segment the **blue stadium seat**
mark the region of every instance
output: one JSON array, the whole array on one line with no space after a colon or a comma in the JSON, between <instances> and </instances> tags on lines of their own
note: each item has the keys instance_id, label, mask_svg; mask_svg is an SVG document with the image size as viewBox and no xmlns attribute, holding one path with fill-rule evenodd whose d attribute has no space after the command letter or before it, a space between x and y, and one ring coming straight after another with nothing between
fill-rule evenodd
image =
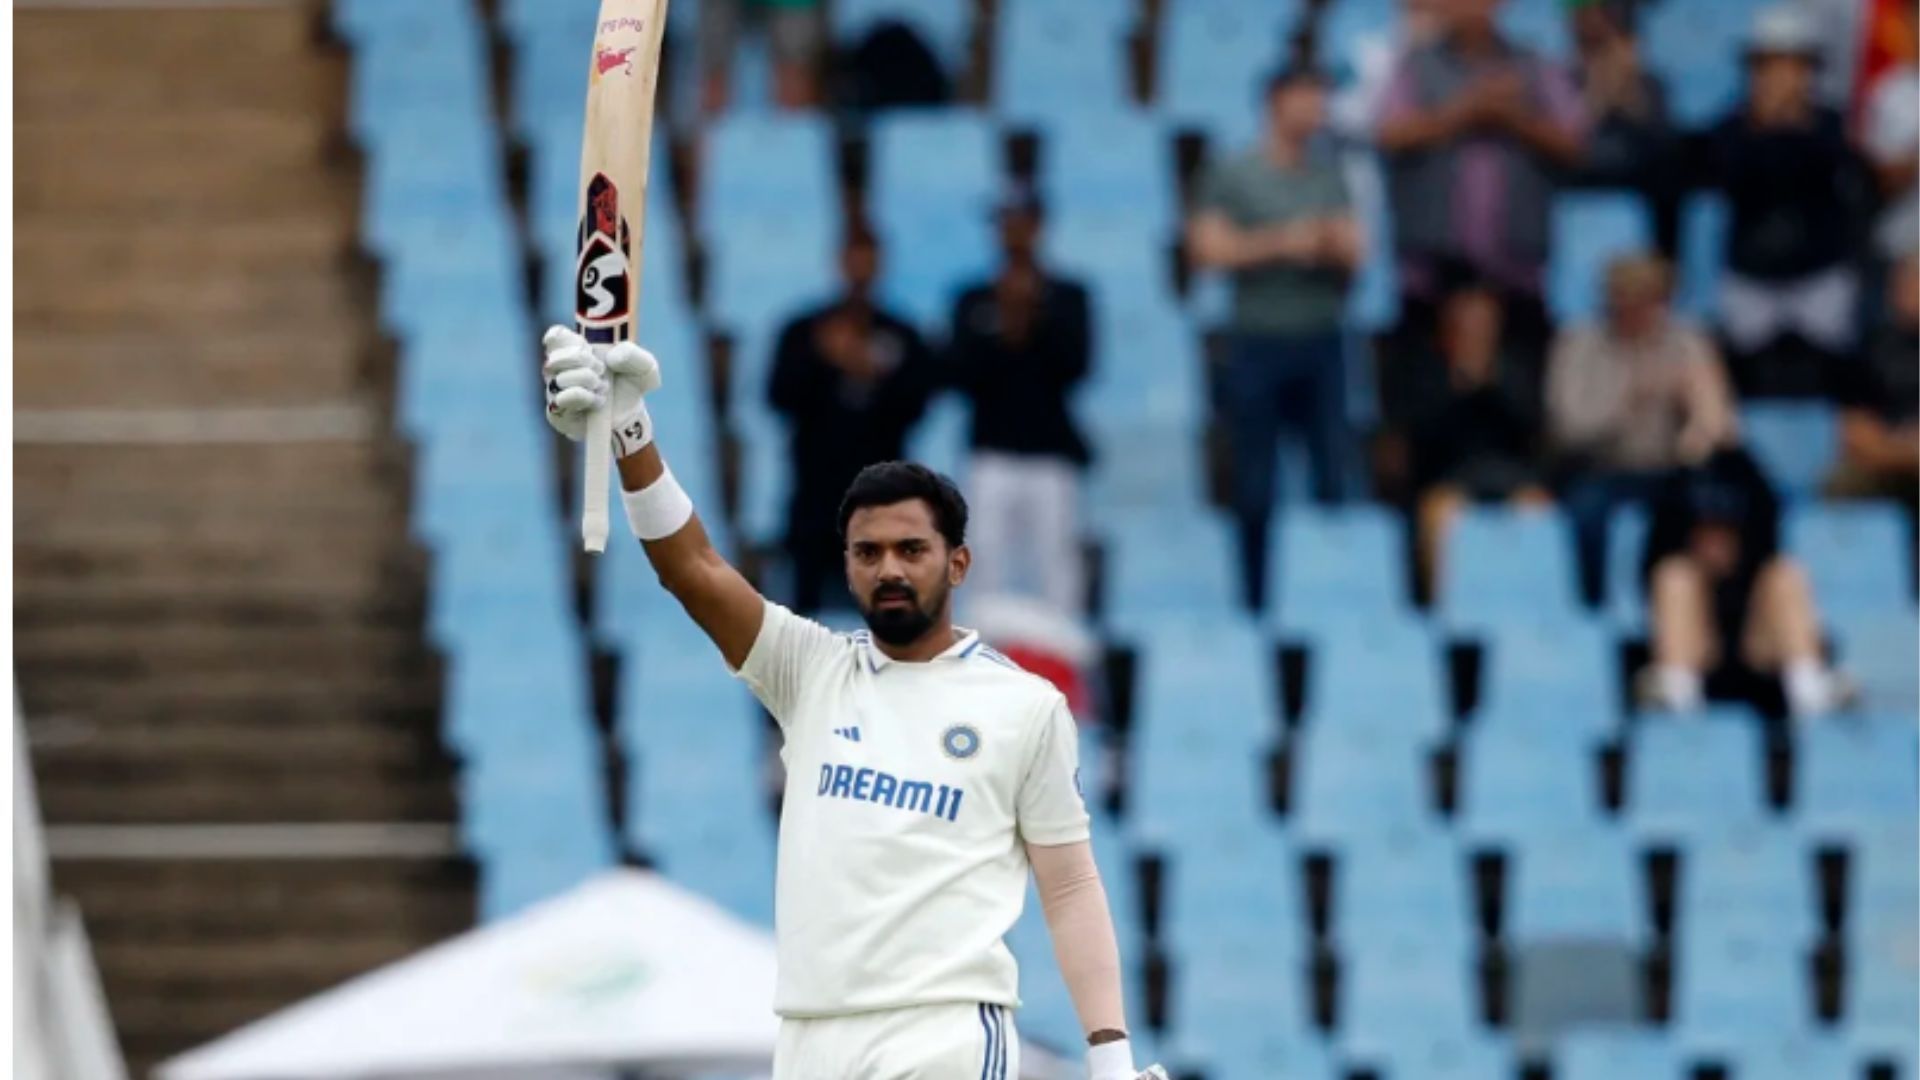
<instances>
[{"instance_id":1,"label":"blue stadium seat","mask_svg":"<svg viewBox=\"0 0 1920 1080\"><path fill-rule=\"evenodd\" d=\"M1571 533L1560 513L1547 509L1521 511L1490 507L1472 507L1460 513L1447 540L1439 603L1449 624L1459 627L1478 627L1494 619L1519 614L1537 617L1571 616L1579 611Z\"/></svg>"},{"instance_id":2,"label":"blue stadium seat","mask_svg":"<svg viewBox=\"0 0 1920 1080\"><path fill-rule=\"evenodd\" d=\"M1743 442L1782 495L1792 498L1816 497L1836 465L1838 450L1837 423L1832 405L1822 402L1756 402L1742 406L1740 423Z\"/></svg>"},{"instance_id":3,"label":"blue stadium seat","mask_svg":"<svg viewBox=\"0 0 1920 1080\"><path fill-rule=\"evenodd\" d=\"M1404 741L1429 742L1444 736L1449 718L1446 677L1439 646L1428 625L1415 619L1388 619L1330 622L1307 639L1311 657L1306 690L1306 722L1312 725L1395 734Z\"/></svg>"},{"instance_id":4,"label":"blue stadium seat","mask_svg":"<svg viewBox=\"0 0 1920 1080\"><path fill-rule=\"evenodd\" d=\"M1621 1080L1630 1076L1636 1080L1681 1080L1682 1074L1675 1048L1663 1034L1650 1029L1630 1028L1589 1028L1571 1031L1562 1037L1554 1055L1556 1080Z\"/></svg>"},{"instance_id":5,"label":"blue stadium seat","mask_svg":"<svg viewBox=\"0 0 1920 1080\"><path fill-rule=\"evenodd\" d=\"M898 21L913 29L942 60L950 76L956 76L965 67L974 7L968 0L835 0L828 8L834 40L843 46L854 45L883 21Z\"/></svg>"},{"instance_id":6,"label":"blue stadium seat","mask_svg":"<svg viewBox=\"0 0 1920 1080\"><path fill-rule=\"evenodd\" d=\"M337 0L332 4L331 23L334 31L356 47L373 41L415 35L450 26L473 27L476 13L469 0L416 0L410 3L394 3L390 0Z\"/></svg>"},{"instance_id":7,"label":"blue stadium seat","mask_svg":"<svg viewBox=\"0 0 1920 1080\"><path fill-rule=\"evenodd\" d=\"M1702 128L1717 120L1735 103L1742 82L1740 57L1755 14L1767 0L1667 0L1648 8L1640 26L1646 65L1666 83L1670 111L1676 124L1685 128Z\"/></svg>"},{"instance_id":8,"label":"blue stadium seat","mask_svg":"<svg viewBox=\"0 0 1920 1080\"><path fill-rule=\"evenodd\" d=\"M1920 619L1912 612L1893 614L1843 613L1829 620L1838 640L1839 664L1859 683L1864 707L1874 713L1920 715L1920 680L1916 680L1914 658L1920 654Z\"/></svg>"},{"instance_id":9,"label":"blue stadium seat","mask_svg":"<svg viewBox=\"0 0 1920 1080\"><path fill-rule=\"evenodd\" d=\"M1600 734L1619 707L1617 642L1605 625L1589 619L1558 621L1524 619L1488 625L1482 639L1484 650L1480 702L1482 711L1496 712L1512 720L1532 715L1542 727L1568 727L1573 720L1585 734ZM1603 725L1597 729L1588 726L1597 720Z\"/></svg>"},{"instance_id":10,"label":"blue stadium seat","mask_svg":"<svg viewBox=\"0 0 1920 1080\"><path fill-rule=\"evenodd\" d=\"M774 834L763 814L751 827L744 827L721 842L695 832L675 832L673 841L659 851L659 869L674 881L711 899L738 917L767 928L772 927L775 871Z\"/></svg>"},{"instance_id":11,"label":"blue stadium seat","mask_svg":"<svg viewBox=\"0 0 1920 1080\"><path fill-rule=\"evenodd\" d=\"M1433 942L1421 930L1410 928L1403 932L1356 942L1341 952L1336 1006L1338 1039L1342 1054L1349 1061L1384 1062L1398 1076L1398 1062L1421 1055L1422 1050L1470 1042L1481 1029L1475 1014L1469 954L1463 949Z\"/></svg>"},{"instance_id":12,"label":"blue stadium seat","mask_svg":"<svg viewBox=\"0 0 1920 1080\"><path fill-rule=\"evenodd\" d=\"M1851 1080L1859 1075L1858 1057L1842 1038L1830 1034L1822 1033L1797 1037L1789 1036L1767 1041L1760 1045L1742 1047L1735 1066L1739 1080L1802 1080L1813 1077L1829 1077Z\"/></svg>"},{"instance_id":13,"label":"blue stadium seat","mask_svg":"<svg viewBox=\"0 0 1920 1080\"><path fill-rule=\"evenodd\" d=\"M1002 8L996 24L994 103L999 114L1019 122L1043 123L1073 116L1077 113L1116 108L1129 101L1125 23L1115 17L1127 13L1123 5L1047 2L1043 0L1026 0Z\"/></svg>"},{"instance_id":14,"label":"blue stadium seat","mask_svg":"<svg viewBox=\"0 0 1920 1080\"><path fill-rule=\"evenodd\" d=\"M1240 962L1229 954L1203 954L1175 959L1169 1006L1169 1042L1183 1062L1207 1064L1220 1076L1324 1076L1329 1063L1310 1027L1304 961L1285 964Z\"/></svg>"},{"instance_id":15,"label":"blue stadium seat","mask_svg":"<svg viewBox=\"0 0 1920 1080\"><path fill-rule=\"evenodd\" d=\"M1160 104L1175 123L1205 132L1213 141L1213 154L1237 150L1257 135L1263 78L1281 60L1284 35L1298 20L1298 0L1266 0L1262 3L1190 2L1168 5L1163 11Z\"/></svg>"},{"instance_id":16,"label":"blue stadium seat","mask_svg":"<svg viewBox=\"0 0 1920 1080\"><path fill-rule=\"evenodd\" d=\"M1846 922L1849 934L1860 933L1871 939L1910 933L1920 916L1920 866L1920 840L1911 821L1861 831L1850 838Z\"/></svg>"},{"instance_id":17,"label":"blue stadium seat","mask_svg":"<svg viewBox=\"0 0 1920 1080\"><path fill-rule=\"evenodd\" d=\"M1796 831L1781 826L1761 825L1702 835L1694 839L1681 853L1676 904L1677 932L1683 936L1704 936L1774 934L1786 941L1810 945L1820 930L1814 851Z\"/></svg>"},{"instance_id":18,"label":"blue stadium seat","mask_svg":"<svg viewBox=\"0 0 1920 1080\"><path fill-rule=\"evenodd\" d=\"M1482 1078L1513 1076L1517 1067L1514 1051L1505 1038L1490 1032L1470 1032L1464 1036L1454 1035L1403 1048L1395 1048L1387 1057L1394 1077L1406 1080L1478 1080Z\"/></svg>"},{"instance_id":19,"label":"blue stadium seat","mask_svg":"<svg viewBox=\"0 0 1920 1080\"><path fill-rule=\"evenodd\" d=\"M818 115L748 114L728 114L708 130L700 207L702 233L712 238L742 219L803 218L815 223L828 236L838 237L841 202L837 176L836 139L828 120Z\"/></svg>"},{"instance_id":20,"label":"blue stadium seat","mask_svg":"<svg viewBox=\"0 0 1920 1080\"><path fill-rule=\"evenodd\" d=\"M1631 737L1625 772L1625 803L1627 820L1640 835L1663 839L1687 839L1709 831L1757 823L1763 815L1762 752L1758 720L1743 710L1721 709L1690 717L1648 716L1638 720Z\"/></svg>"},{"instance_id":21,"label":"blue stadium seat","mask_svg":"<svg viewBox=\"0 0 1920 1080\"><path fill-rule=\"evenodd\" d=\"M1128 836L1140 847L1168 847L1180 838L1203 834L1243 832L1270 827L1274 817L1269 796L1266 762L1259 756L1234 747L1201 743L1181 754L1158 760L1131 758L1127 800Z\"/></svg>"},{"instance_id":22,"label":"blue stadium seat","mask_svg":"<svg viewBox=\"0 0 1920 1080\"><path fill-rule=\"evenodd\" d=\"M1254 831L1187 837L1169 849L1163 881L1162 934L1174 956L1189 959L1208 953L1251 964L1265 958L1280 964L1299 959L1307 936L1297 858L1283 831L1274 827Z\"/></svg>"},{"instance_id":23,"label":"blue stadium seat","mask_svg":"<svg viewBox=\"0 0 1920 1080\"><path fill-rule=\"evenodd\" d=\"M1813 584L1817 606L1824 612L1901 612L1913 610L1910 535L1905 519L1893 504L1808 504L1791 509L1786 516L1784 546L1805 565Z\"/></svg>"},{"instance_id":24,"label":"blue stadium seat","mask_svg":"<svg viewBox=\"0 0 1920 1080\"><path fill-rule=\"evenodd\" d=\"M1635 506L1619 507L1613 513L1608 532L1605 575L1606 613L1617 626L1627 630L1639 629L1645 622L1646 596L1641 570L1650 523L1645 511Z\"/></svg>"},{"instance_id":25,"label":"blue stadium seat","mask_svg":"<svg viewBox=\"0 0 1920 1080\"><path fill-rule=\"evenodd\" d=\"M1725 265L1729 219L1729 208L1723 196L1712 192L1701 192L1687 198L1682 212L1676 309L1702 324L1711 324L1717 321L1720 304L1719 291Z\"/></svg>"},{"instance_id":26,"label":"blue stadium seat","mask_svg":"<svg viewBox=\"0 0 1920 1080\"><path fill-rule=\"evenodd\" d=\"M1337 849L1332 901L1332 938L1337 948L1359 947L1366 939L1418 928L1436 944L1455 943L1464 949L1471 933L1471 888L1465 853L1451 835L1435 826L1391 830L1346 842Z\"/></svg>"},{"instance_id":27,"label":"blue stadium seat","mask_svg":"<svg viewBox=\"0 0 1920 1080\"><path fill-rule=\"evenodd\" d=\"M942 337L961 290L987 279L997 259L989 221L983 213L958 214L937 211L898 218L882 222L881 300L905 320Z\"/></svg>"},{"instance_id":28,"label":"blue stadium seat","mask_svg":"<svg viewBox=\"0 0 1920 1080\"><path fill-rule=\"evenodd\" d=\"M1523 841L1535 833L1577 828L1599 822L1601 810L1594 745L1581 739L1523 734L1506 727L1477 725L1468 731L1460 762L1459 821L1464 833L1477 839L1508 842Z\"/></svg>"},{"instance_id":29,"label":"blue stadium seat","mask_svg":"<svg viewBox=\"0 0 1920 1080\"><path fill-rule=\"evenodd\" d=\"M1299 630L1353 618L1393 618L1406 615L1410 608L1402 567L1406 558L1401 520L1382 506L1356 506L1334 509L1300 506L1289 509L1273 531L1268 557L1270 579L1276 583L1279 623L1283 628Z\"/></svg>"},{"instance_id":30,"label":"blue stadium seat","mask_svg":"<svg viewBox=\"0 0 1920 1080\"><path fill-rule=\"evenodd\" d=\"M726 232L727 238L710 248L709 311L716 323L739 334L745 328L776 323L795 316L807 308L827 301L838 290L839 278L834 238L811 225L796 218L735 226ZM762 382L756 391L763 396L766 388Z\"/></svg>"},{"instance_id":31,"label":"blue stadium seat","mask_svg":"<svg viewBox=\"0 0 1920 1080\"><path fill-rule=\"evenodd\" d=\"M1171 244L1176 211L1173 178L1172 139L1153 114L1118 106L1104 111L1084 110L1045 125L1042 131L1044 138L1040 179L1050 217L1086 216L1122 219L1146 233L1150 243Z\"/></svg>"},{"instance_id":32,"label":"blue stadium seat","mask_svg":"<svg viewBox=\"0 0 1920 1080\"><path fill-rule=\"evenodd\" d=\"M1306 843L1343 843L1397 829L1414 828L1433 823L1426 755L1407 740L1384 738L1375 732L1328 723L1308 725L1295 740L1292 762L1291 809L1296 835Z\"/></svg>"},{"instance_id":33,"label":"blue stadium seat","mask_svg":"<svg viewBox=\"0 0 1920 1080\"><path fill-rule=\"evenodd\" d=\"M1003 180L997 134L984 116L962 109L894 111L875 119L872 129L871 187L875 216L884 229L904 220L932 215L944 220L978 219L990 205Z\"/></svg>"},{"instance_id":34,"label":"blue stadium seat","mask_svg":"<svg viewBox=\"0 0 1920 1080\"><path fill-rule=\"evenodd\" d=\"M1769 934L1741 936L1701 934L1681 936L1674 969L1672 1023L1678 1040L1687 1051L1718 1056L1761 1041L1805 1031L1812 1025L1813 1011L1806 951L1791 941Z\"/></svg>"},{"instance_id":35,"label":"blue stadium seat","mask_svg":"<svg viewBox=\"0 0 1920 1080\"><path fill-rule=\"evenodd\" d=\"M1171 235L1147 227L1142 221L1123 215L1078 212L1072 209L1050 209L1043 241L1047 258L1061 274L1078 279L1091 293L1097 317L1121 304L1142 304L1165 308L1172 306L1170 275ZM1098 350L1111 346L1096 324L1094 345Z\"/></svg>"},{"instance_id":36,"label":"blue stadium seat","mask_svg":"<svg viewBox=\"0 0 1920 1080\"><path fill-rule=\"evenodd\" d=\"M1557 319L1569 322L1595 319L1602 306L1607 265L1620 256L1647 252L1652 246L1651 214L1637 193L1604 191L1580 191L1558 194L1553 205L1551 256L1547 272L1549 305Z\"/></svg>"},{"instance_id":37,"label":"blue stadium seat","mask_svg":"<svg viewBox=\"0 0 1920 1080\"><path fill-rule=\"evenodd\" d=\"M1877 948L1851 948L1847 956L1842 1008L1851 1040L1875 1046L1911 1045L1915 1038L1914 1017L1920 1013L1920 958L1915 955L1914 938L1910 935L1902 942L1889 942Z\"/></svg>"},{"instance_id":38,"label":"blue stadium seat","mask_svg":"<svg viewBox=\"0 0 1920 1080\"><path fill-rule=\"evenodd\" d=\"M1330 0L1320 26L1321 57L1329 68L1336 70L1357 68L1361 53L1366 49L1395 47L1403 38L1401 5L1391 0Z\"/></svg>"},{"instance_id":39,"label":"blue stadium seat","mask_svg":"<svg viewBox=\"0 0 1920 1080\"><path fill-rule=\"evenodd\" d=\"M1608 942L1637 947L1648 935L1643 902L1642 879L1636 851L1620 828L1599 823L1536 832L1510 850L1507 873L1506 937L1519 943Z\"/></svg>"},{"instance_id":40,"label":"blue stadium seat","mask_svg":"<svg viewBox=\"0 0 1920 1080\"><path fill-rule=\"evenodd\" d=\"M1800 825L1814 835L1832 837L1913 820L1920 811L1920 740L1912 715L1830 720L1802 726L1795 732L1795 816Z\"/></svg>"},{"instance_id":41,"label":"blue stadium seat","mask_svg":"<svg viewBox=\"0 0 1920 1080\"><path fill-rule=\"evenodd\" d=\"M1556 0L1506 0L1499 10L1500 29L1516 44L1556 60L1565 60L1571 51L1571 40L1568 14L1564 4Z\"/></svg>"},{"instance_id":42,"label":"blue stadium seat","mask_svg":"<svg viewBox=\"0 0 1920 1080\"><path fill-rule=\"evenodd\" d=\"M1400 317L1400 289L1398 263L1394 253L1393 222L1387 199L1383 167L1378 155L1366 149L1349 149L1346 155L1346 174L1357 218L1362 228L1366 247L1362 264L1352 283L1348 299L1347 322L1351 328L1364 334L1383 332L1396 325Z\"/></svg>"},{"instance_id":43,"label":"blue stadium seat","mask_svg":"<svg viewBox=\"0 0 1920 1080\"><path fill-rule=\"evenodd\" d=\"M919 421L909 433L906 450L909 459L933 469L954 480L963 490L967 489L966 465L970 454L972 413L971 405L957 393L943 391L934 395Z\"/></svg>"},{"instance_id":44,"label":"blue stadium seat","mask_svg":"<svg viewBox=\"0 0 1920 1080\"><path fill-rule=\"evenodd\" d=\"M1251 623L1231 618L1170 616L1138 627L1128 639L1138 648L1133 721L1137 736L1151 753L1178 754L1180 747L1200 743L1224 743L1248 752L1279 735L1279 702L1274 655L1269 644Z\"/></svg>"},{"instance_id":45,"label":"blue stadium seat","mask_svg":"<svg viewBox=\"0 0 1920 1080\"><path fill-rule=\"evenodd\" d=\"M1112 520L1105 531L1108 538L1106 572L1106 622L1118 629L1151 625L1164 616L1186 613L1223 614L1233 610L1237 590L1235 546L1227 522L1219 515L1143 511Z\"/></svg>"}]
</instances>

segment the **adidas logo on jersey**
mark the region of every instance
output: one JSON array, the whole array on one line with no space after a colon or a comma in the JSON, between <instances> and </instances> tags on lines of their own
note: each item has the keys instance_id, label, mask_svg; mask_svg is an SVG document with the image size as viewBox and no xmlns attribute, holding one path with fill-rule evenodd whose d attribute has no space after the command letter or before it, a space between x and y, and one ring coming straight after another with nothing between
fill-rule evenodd
<instances>
[{"instance_id":1,"label":"adidas logo on jersey","mask_svg":"<svg viewBox=\"0 0 1920 1080\"><path fill-rule=\"evenodd\" d=\"M833 734L854 742L861 742L860 729L856 726L833 729Z\"/></svg>"}]
</instances>

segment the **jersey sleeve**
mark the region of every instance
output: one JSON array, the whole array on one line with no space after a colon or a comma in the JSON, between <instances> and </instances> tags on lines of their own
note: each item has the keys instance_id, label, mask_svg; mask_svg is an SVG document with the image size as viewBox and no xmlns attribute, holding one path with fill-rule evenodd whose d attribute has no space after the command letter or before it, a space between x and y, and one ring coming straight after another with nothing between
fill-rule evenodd
<instances>
[{"instance_id":1,"label":"jersey sleeve","mask_svg":"<svg viewBox=\"0 0 1920 1080\"><path fill-rule=\"evenodd\" d=\"M780 604L767 600L760 630L745 660L735 674L745 683L784 729L804 687L804 683L830 661L843 645L841 639L825 626L797 615Z\"/></svg>"},{"instance_id":2,"label":"jersey sleeve","mask_svg":"<svg viewBox=\"0 0 1920 1080\"><path fill-rule=\"evenodd\" d=\"M1090 838L1089 818L1080 789L1077 728L1063 696L1054 693L1033 745L1017 799L1016 809L1019 831L1026 842L1048 846L1081 842Z\"/></svg>"}]
</instances>

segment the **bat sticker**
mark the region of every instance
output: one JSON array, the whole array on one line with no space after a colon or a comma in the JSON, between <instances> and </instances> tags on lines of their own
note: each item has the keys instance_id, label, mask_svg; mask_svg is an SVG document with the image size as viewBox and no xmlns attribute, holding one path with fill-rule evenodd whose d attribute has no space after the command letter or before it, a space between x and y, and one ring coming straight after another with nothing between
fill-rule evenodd
<instances>
[{"instance_id":1,"label":"bat sticker","mask_svg":"<svg viewBox=\"0 0 1920 1080\"><path fill-rule=\"evenodd\" d=\"M576 273L576 320L591 341L624 341L631 332L630 288L630 234L620 210L618 189L605 175L597 172L588 185L585 213L581 222Z\"/></svg>"}]
</instances>

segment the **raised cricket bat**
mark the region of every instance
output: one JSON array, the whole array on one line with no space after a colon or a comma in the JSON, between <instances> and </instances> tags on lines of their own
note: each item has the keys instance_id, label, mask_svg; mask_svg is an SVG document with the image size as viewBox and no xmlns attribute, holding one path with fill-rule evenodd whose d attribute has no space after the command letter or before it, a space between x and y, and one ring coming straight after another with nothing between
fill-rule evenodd
<instances>
[{"instance_id":1,"label":"raised cricket bat","mask_svg":"<svg viewBox=\"0 0 1920 1080\"><path fill-rule=\"evenodd\" d=\"M668 0L601 0L589 72L580 180L580 220L578 232L575 318L580 333L590 342L606 344L637 338L647 184L659 60ZM608 537L608 492L612 453L610 416L604 407L591 414L585 445L582 534L587 552L604 552Z\"/></svg>"}]
</instances>

